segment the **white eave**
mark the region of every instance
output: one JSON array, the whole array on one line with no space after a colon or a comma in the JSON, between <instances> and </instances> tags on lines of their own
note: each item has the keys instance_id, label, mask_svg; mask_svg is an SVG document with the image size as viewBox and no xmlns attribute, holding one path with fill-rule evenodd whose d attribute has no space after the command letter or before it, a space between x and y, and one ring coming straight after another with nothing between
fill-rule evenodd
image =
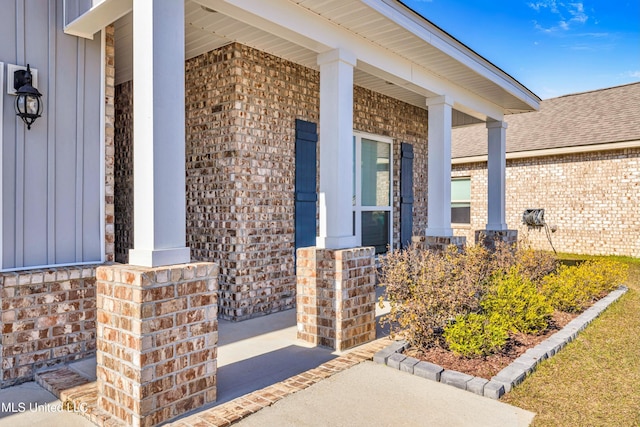
<instances>
[{"instance_id":1,"label":"white eave","mask_svg":"<svg viewBox=\"0 0 640 427\"><path fill-rule=\"evenodd\" d=\"M64 8L65 14L65 33L71 35L89 39L93 39L94 34L117 20L131 11L133 6L132 0L92 0L89 5L87 1L75 0L65 0ZM83 7L91 6L88 10L84 11L79 9ZM73 16L70 16L72 10L74 11Z\"/></svg>"},{"instance_id":2,"label":"white eave","mask_svg":"<svg viewBox=\"0 0 640 427\"><path fill-rule=\"evenodd\" d=\"M538 110L540 99L512 77L427 20L395 0L185 0L185 31L187 59L232 42L238 42L315 69L317 54L337 47L349 49L359 57L354 79L356 84L423 108L427 97L448 94L455 99L454 108L469 120L502 119L502 115ZM93 0L93 6L65 27L66 33L87 37L126 14L132 9L132 0ZM132 52L128 51L125 59L117 58L116 81L119 73L127 74L127 62L132 62ZM121 37L128 38L116 30L116 55L119 55L118 43ZM65 0L70 2L87 0Z\"/></svg>"},{"instance_id":3,"label":"white eave","mask_svg":"<svg viewBox=\"0 0 640 427\"><path fill-rule=\"evenodd\" d=\"M397 0L362 0L365 4L381 13L404 29L432 46L483 78L488 80L501 88L513 97L514 107L508 109L512 112L521 112L539 108L540 98L511 76L471 49L423 17L414 12ZM421 48L408 50L411 57L419 57ZM422 65L433 68L440 68L438 63L434 64L430 63ZM441 73L447 73L451 71L443 67ZM516 106L521 103L522 110Z\"/></svg>"}]
</instances>

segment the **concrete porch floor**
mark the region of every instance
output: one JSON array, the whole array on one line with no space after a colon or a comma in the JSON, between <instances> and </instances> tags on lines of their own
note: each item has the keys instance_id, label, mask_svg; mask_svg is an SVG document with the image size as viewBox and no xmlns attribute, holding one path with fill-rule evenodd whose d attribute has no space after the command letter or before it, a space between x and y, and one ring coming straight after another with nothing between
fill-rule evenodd
<instances>
[{"instance_id":1,"label":"concrete porch floor","mask_svg":"<svg viewBox=\"0 0 640 427\"><path fill-rule=\"evenodd\" d=\"M297 338L296 311L292 309L240 322L219 320L218 369L218 398L215 404L210 406L216 406L308 371L338 357L340 353L321 347L315 347ZM4 405L0 410L0 427L29 427L44 421L47 426L94 426L91 422L78 414L55 410L62 407L62 402L53 394L34 382L24 384L0 390L0 400ZM81 360L67 365L67 369L83 378L86 384L96 381L96 357ZM377 321L381 315L388 312L388 308L381 308L376 304ZM387 333L377 323L377 337L386 337ZM384 290L378 289L376 294L381 295Z\"/></svg>"},{"instance_id":2,"label":"concrete porch floor","mask_svg":"<svg viewBox=\"0 0 640 427\"><path fill-rule=\"evenodd\" d=\"M411 424L441 426L527 426L535 414L489 399L367 362L375 353L390 343L384 338L343 353L313 346L296 339L295 309L241 322L219 321L218 381L218 402L184 415L169 424L178 427L228 425L241 418L241 425L301 425L318 426L335 425L354 426ZM0 402L15 404L0 411L0 427L27 427L38 425L69 427L118 426L94 408L89 409L89 417L54 409L62 407L61 400L34 382L0 390ZM96 401L95 358L75 362L63 368L67 372L60 375L64 390L65 375L75 377L76 387L62 393L62 401ZM42 411L31 411L31 402L41 405ZM389 309L376 307L378 318ZM21 403L26 405L25 411L10 411L18 408ZM378 327L378 339L387 334Z\"/></svg>"}]
</instances>

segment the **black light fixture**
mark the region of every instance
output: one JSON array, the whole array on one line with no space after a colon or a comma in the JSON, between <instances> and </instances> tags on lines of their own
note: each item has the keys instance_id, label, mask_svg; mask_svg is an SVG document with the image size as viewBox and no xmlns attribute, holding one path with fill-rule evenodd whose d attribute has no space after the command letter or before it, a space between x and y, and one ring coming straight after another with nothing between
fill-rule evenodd
<instances>
[{"instance_id":1,"label":"black light fixture","mask_svg":"<svg viewBox=\"0 0 640 427\"><path fill-rule=\"evenodd\" d=\"M29 130L37 118L41 117L42 111L41 93L37 89L32 86L32 76L29 63L26 70L18 70L14 72L14 88L16 91L15 107L16 113L24 122Z\"/></svg>"}]
</instances>

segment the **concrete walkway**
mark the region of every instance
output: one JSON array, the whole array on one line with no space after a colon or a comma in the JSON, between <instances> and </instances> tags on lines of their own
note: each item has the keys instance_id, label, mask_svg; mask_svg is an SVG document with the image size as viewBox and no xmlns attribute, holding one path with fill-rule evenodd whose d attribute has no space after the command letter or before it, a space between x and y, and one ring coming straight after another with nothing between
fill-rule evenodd
<instances>
[{"instance_id":1,"label":"concrete walkway","mask_svg":"<svg viewBox=\"0 0 640 427\"><path fill-rule=\"evenodd\" d=\"M95 427L90 421L80 415L64 410L62 403L52 394L33 382L23 384L0 390L0 427L32 427L36 426L49 427Z\"/></svg>"},{"instance_id":2,"label":"concrete walkway","mask_svg":"<svg viewBox=\"0 0 640 427\"><path fill-rule=\"evenodd\" d=\"M290 386L290 377L309 378L320 372L322 378L308 382L311 386L295 392L284 392L276 403L245 418L240 425L343 426L398 425L439 426L527 426L533 418L532 414L499 402L368 362L344 362L349 357L349 352L343 355L318 347L312 347L296 338L295 310L292 310L238 323L220 321L219 330L218 375L218 400L214 408L223 408L225 401L233 406L232 400L248 394L258 395L266 388L280 392ZM93 425L79 414L57 411L63 406L55 396L34 383L22 385L0 390L0 403L6 403L0 410L0 427L41 426L80 427ZM211 409L205 408L173 422L177 426L191 425L189 418L207 419L206 426L216 425ZM95 358L70 365L71 369L92 381L95 377ZM40 410L32 411L33 403L45 404ZM335 369L328 375L324 366ZM384 331L378 330L379 336L384 336Z\"/></svg>"},{"instance_id":3,"label":"concrete walkway","mask_svg":"<svg viewBox=\"0 0 640 427\"><path fill-rule=\"evenodd\" d=\"M492 399L486 398L449 386L431 381L371 362L363 362L284 399L235 424L242 427L285 426L297 427L306 426L312 427L329 426L361 427L377 426L488 427L529 426L535 414Z\"/></svg>"}]
</instances>

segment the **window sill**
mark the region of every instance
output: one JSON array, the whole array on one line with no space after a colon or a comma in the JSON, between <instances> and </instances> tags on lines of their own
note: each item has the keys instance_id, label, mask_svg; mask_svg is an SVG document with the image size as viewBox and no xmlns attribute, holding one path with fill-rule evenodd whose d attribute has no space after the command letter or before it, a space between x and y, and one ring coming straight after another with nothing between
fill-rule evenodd
<instances>
[{"instance_id":1,"label":"window sill","mask_svg":"<svg viewBox=\"0 0 640 427\"><path fill-rule=\"evenodd\" d=\"M471 229L471 224L459 223L452 223L451 226L454 229Z\"/></svg>"}]
</instances>

